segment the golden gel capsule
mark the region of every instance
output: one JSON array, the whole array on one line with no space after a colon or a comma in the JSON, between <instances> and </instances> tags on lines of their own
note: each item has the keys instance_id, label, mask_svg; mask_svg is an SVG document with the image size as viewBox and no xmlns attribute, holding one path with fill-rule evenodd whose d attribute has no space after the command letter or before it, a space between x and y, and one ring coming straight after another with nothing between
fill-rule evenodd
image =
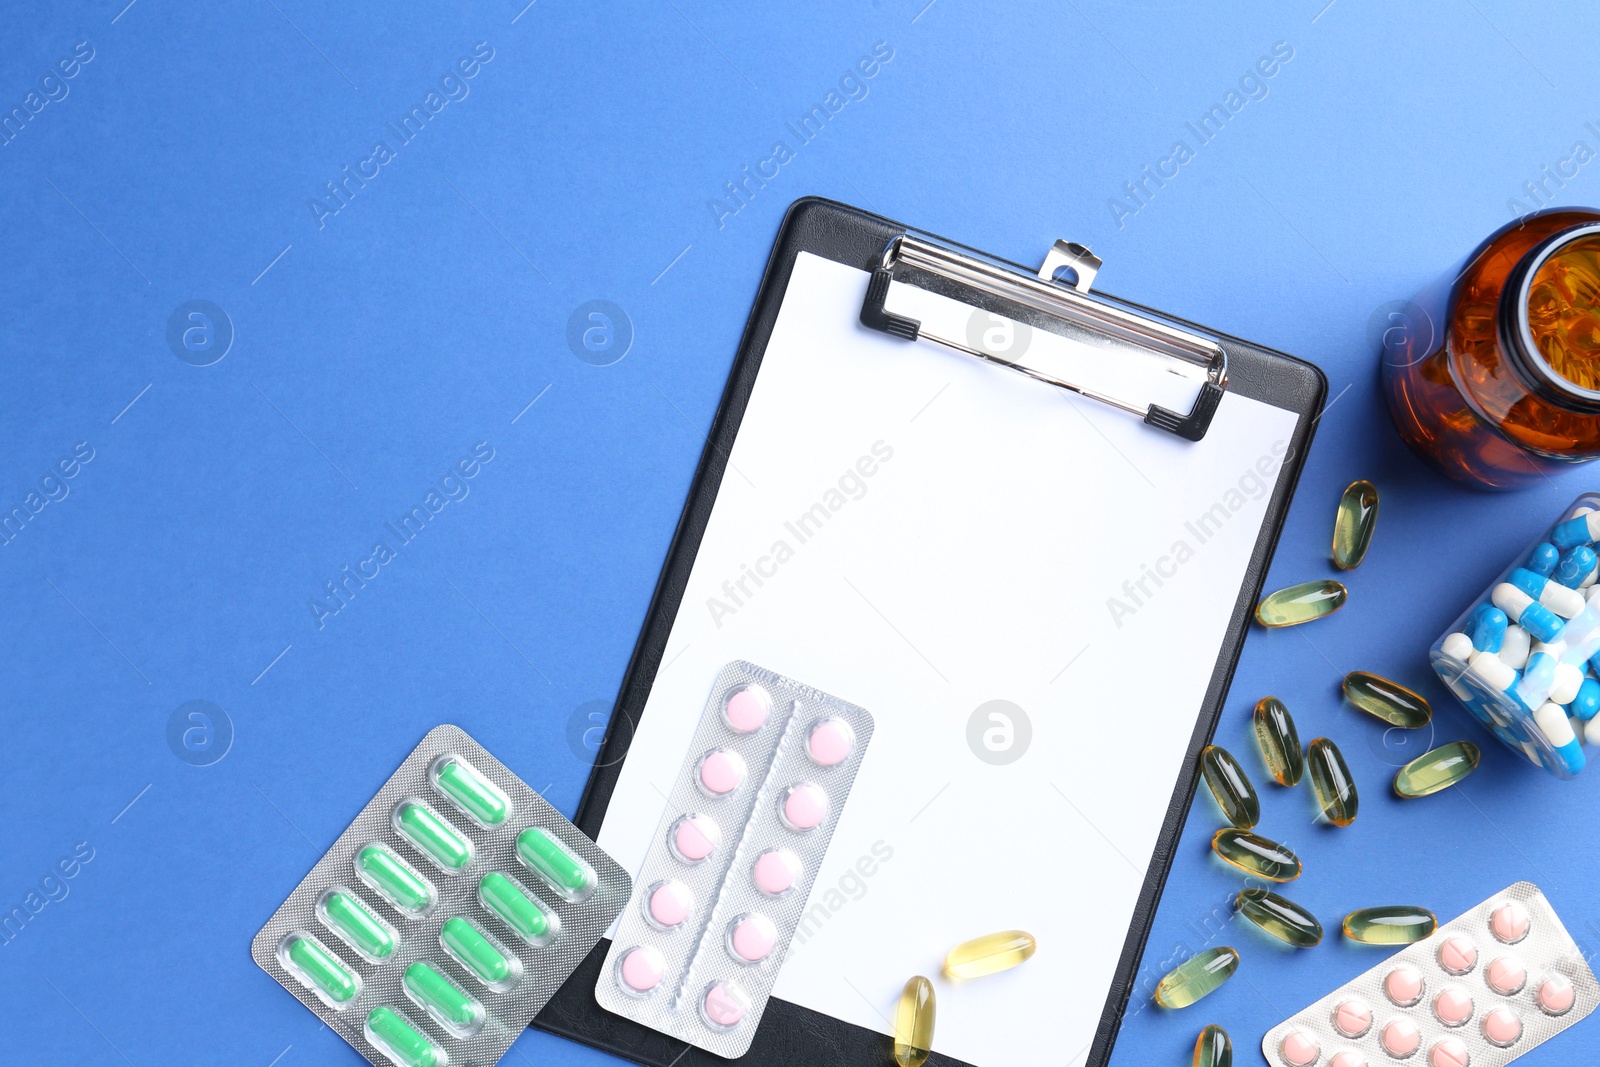
<instances>
[{"instance_id":1,"label":"golden gel capsule","mask_svg":"<svg viewBox=\"0 0 1600 1067\"><path fill-rule=\"evenodd\" d=\"M1359 480L1350 484L1343 493L1337 510L1332 547L1332 561L1340 570L1351 570L1360 565L1369 547L1378 516L1379 500L1377 490L1369 481Z\"/></svg>"},{"instance_id":2,"label":"golden gel capsule","mask_svg":"<svg viewBox=\"0 0 1600 1067\"><path fill-rule=\"evenodd\" d=\"M1357 671L1346 675L1342 685L1345 700L1353 706L1397 727L1413 729L1426 725L1432 717L1431 704L1421 695L1398 683L1369 672Z\"/></svg>"},{"instance_id":3,"label":"golden gel capsule","mask_svg":"<svg viewBox=\"0 0 1600 1067\"><path fill-rule=\"evenodd\" d=\"M1232 1067L1233 1059L1231 1041L1226 1031L1215 1025L1208 1025L1201 1032L1195 1044L1192 1067Z\"/></svg>"},{"instance_id":4,"label":"golden gel capsule","mask_svg":"<svg viewBox=\"0 0 1600 1067\"><path fill-rule=\"evenodd\" d=\"M1201 752L1201 767L1205 780L1225 819L1234 826L1247 829L1253 827L1260 819L1260 807L1258 797L1243 769L1232 755L1221 746L1209 745Z\"/></svg>"},{"instance_id":5,"label":"golden gel capsule","mask_svg":"<svg viewBox=\"0 0 1600 1067\"><path fill-rule=\"evenodd\" d=\"M1401 945L1414 943L1431 935L1437 927L1436 915L1425 908L1410 906L1380 906L1353 911L1344 918L1342 926L1344 935L1350 940L1366 944L1387 945Z\"/></svg>"},{"instance_id":6,"label":"golden gel capsule","mask_svg":"<svg viewBox=\"0 0 1600 1067\"><path fill-rule=\"evenodd\" d=\"M896 1010L893 1054L897 1067L921 1067L929 1057L933 1038L936 1012L933 986L927 977L915 976L907 981Z\"/></svg>"},{"instance_id":7,"label":"golden gel capsule","mask_svg":"<svg viewBox=\"0 0 1600 1067\"><path fill-rule=\"evenodd\" d=\"M1283 786L1295 786L1301 778L1304 768L1303 751L1294 722L1283 702L1276 697L1268 696L1257 702L1253 714L1253 724L1256 741L1264 763L1273 779Z\"/></svg>"},{"instance_id":8,"label":"golden gel capsule","mask_svg":"<svg viewBox=\"0 0 1600 1067\"><path fill-rule=\"evenodd\" d=\"M1237 969L1239 957L1236 951L1230 947L1222 946L1205 950L1191 957L1167 973L1159 982L1154 993L1155 1004L1164 1008L1177 1009L1191 1005L1221 986Z\"/></svg>"},{"instance_id":9,"label":"golden gel capsule","mask_svg":"<svg viewBox=\"0 0 1600 1067\"><path fill-rule=\"evenodd\" d=\"M1015 967L1030 958L1036 950L1036 941L1030 933L1012 930L990 934L961 943L951 950L947 956L944 969L947 975L954 978L975 978L989 975Z\"/></svg>"},{"instance_id":10,"label":"golden gel capsule","mask_svg":"<svg viewBox=\"0 0 1600 1067\"><path fill-rule=\"evenodd\" d=\"M1328 738L1316 738L1311 742L1307 752L1308 769L1312 785L1322 816L1331 824L1341 827L1349 826L1356 818L1358 807L1358 796L1350 771L1336 745Z\"/></svg>"},{"instance_id":11,"label":"golden gel capsule","mask_svg":"<svg viewBox=\"0 0 1600 1067\"><path fill-rule=\"evenodd\" d=\"M1235 828L1224 828L1213 835L1212 848L1216 854L1231 865L1250 874L1277 882L1291 881L1300 875L1302 868L1301 862L1292 850L1276 842L1252 832Z\"/></svg>"},{"instance_id":12,"label":"golden gel capsule","mask_svg":"<svg viewBox=\"0 0 1600 1067\"><path fill-rule=\"evenodd\" d=\"M1347 589L1335 580L1319 580L1299 584L1276 591L1261 601L1256 611L1256 619L1263 626L1273 628L1298 625L1330 615L1343 606L1347 598Z\"/></svg>"},{"instance_id":13,"label":"golden gel capsule","mask_svg":"<svg viewBox=\"0 0 1600 1067\"><path fill-rule=\"evenodd\" d=\"M1236 907L1239 914L1270 935L1292 946L1302 948L1315 946L1323 938L1323 928L1311 913L1299 905L1281 896L1261 888L1246 888L1236 896Z\"/></svg>"},{"instance_id":14,"label":"golden gel capsule","mask_svg":"<svg viewBox=\"0 0 1600 1067\"><path fill-rule=\"evenodd\" d=\"M1401 798L1418 798L1438 792L1464 779L1477 768L1480 758L1480 750L1472 742L1456 741L1437 747L1409 762L1396 773L1393 789Z\"/></svg>"}]
</instances>

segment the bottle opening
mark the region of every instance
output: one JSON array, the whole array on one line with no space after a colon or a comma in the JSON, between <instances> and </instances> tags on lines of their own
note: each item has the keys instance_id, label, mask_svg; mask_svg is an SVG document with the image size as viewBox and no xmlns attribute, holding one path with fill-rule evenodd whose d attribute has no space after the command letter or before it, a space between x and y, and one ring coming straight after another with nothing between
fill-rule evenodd
<instances>
[{"instance_id":1,"label":"bottle opening","mask_svg":"<svg viewBox=\"0 0 1600 1067\"><path fill-rule=\"evenodd\" d=\"M1588 234L1555 247L1533 273L1526 298L1527 327L1535 351L1557 376L1583 389L1600 390L1600 234Z\"/></svg>"}]
</instances>

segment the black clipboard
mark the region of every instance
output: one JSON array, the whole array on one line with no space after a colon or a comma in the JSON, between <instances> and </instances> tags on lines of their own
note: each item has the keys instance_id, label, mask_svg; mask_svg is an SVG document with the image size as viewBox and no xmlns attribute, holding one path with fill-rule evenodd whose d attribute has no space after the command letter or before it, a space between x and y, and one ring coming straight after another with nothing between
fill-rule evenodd
<instances>
[{"instance_id":1,"label":"black clipboard","mask_svg":"<svg viewBox=\"0 0 1600 1067\"><path fill-rule=\"evenodd\" d=\"M1099 293L1084 299L1100 261L1080 246L1058 241L1037 272L821 197L795 201L784 218L605 736L574 823L596 838L657 671L797 258L803 251L874 274L860 318L864 325L913 341L930 341L985 359L993 355L969 349L959 339L925 336L917 323L885 308L888 279L905 280L1023 320L1076 315L1101 316L1108 331L1136 329L1117 319L1155 323L1155 334L1137 339L1187 363L1203 385L1191 412L1176 412L1088 392L1037 367L1010 367L1124 409L1150 423L1152 432L1169 432L1190 440L1202 439L1221 390L1232 390L1298 414L1284 465L1268 506L1134 912L1085 1067L1108 1063L1199 776L1198 756L1213 734L1327 393L1327 379L1314 364ZM593 995L610 942L603 940L533 1022L542 1029L653 1067L711 1067L730 1062L602 1009ZM884 1035L773 997L749 1052L736 1062L758 1066L887 1062L890 1044ZM935 1054L928 1062L939 1067L961 1067L963 1061ZM1056 278L1063 269L1075 275L1069 287Z\"/></svg>"}]
</instances>

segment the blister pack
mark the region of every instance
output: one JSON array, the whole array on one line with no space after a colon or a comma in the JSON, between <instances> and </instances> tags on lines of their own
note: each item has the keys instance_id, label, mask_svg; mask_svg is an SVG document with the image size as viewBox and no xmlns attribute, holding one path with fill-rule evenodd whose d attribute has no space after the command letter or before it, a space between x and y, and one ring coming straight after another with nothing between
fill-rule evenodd
<instances>
[{"instance_id":1,"label":"blister pack","mask_svg":"<svg viewBox=\"0 0 1600 1067\"><path fill-rule=\"evenodd\" d=\"M444 724L430 731L254 938L253 959L374 1065L488 1067L498 1060L598 942L628 899L632 883L627 873L544 800L459 728Z\"/></svg>"},{"instance_id":2,"label":"blister pack","mask_svg":"<svg viewBox=\"0 0 1600 1067\"><path fill-rule=\"evenodd\" d=\"M1415 1059L1430 1067L1501 1067L1591 1014L1600 999L1600 984L1542 892L1531 883L1519 881L1399 952L1271 1030L1263 1037L1263 1053L1272 1067L1383 1067Z\"/></svg>"},{"instance_id":3,"label":"blister pack","mask_svg":"<svg viewBox=\"0 0 1600 1067\"><path fill-rule=\"evenodd\" d=\"M595 989L598 1002L609 1010L728 1059L743 1055L751 1044L873 731L873 719L863 708L746 662L733 662L719 673Z\"/></svg>"}]
</instances>

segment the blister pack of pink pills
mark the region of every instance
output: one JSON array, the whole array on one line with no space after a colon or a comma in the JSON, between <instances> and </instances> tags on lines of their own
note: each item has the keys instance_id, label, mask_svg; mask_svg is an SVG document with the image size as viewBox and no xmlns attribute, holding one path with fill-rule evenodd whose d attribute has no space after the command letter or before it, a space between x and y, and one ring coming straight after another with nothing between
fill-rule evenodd
<instances>
[{"instance_id":1,"label":"blister pack of pink pills","mask_svg":"<svg viewBox=\"0 0 1600 1067\"><path fill-rule=\"evenodd\" d=\"M1589 1015L1600 1001L1600 983L1541 891L1531 883L1519 881L1438 929L1427 938L1409 946L1275 1028L1263 1037L1263 1054L1273 1067L1384 1067L1415 1059L1428 1067L1502 1067Z\"/></svg>"},{"instance_id":2,"label":"blister pack of pink pills","mask_svg":"<svg viewBox=\"0 0 1600 1067\"><path fill-rule=\"evenodd\" d=\"M727 665L718 675L628 906L624 910L595 994L602 1007L728 1059L742 1056L751 1044L873 731L873 719L863 708L741 660Z\"/></svg>"}]
</instances>

